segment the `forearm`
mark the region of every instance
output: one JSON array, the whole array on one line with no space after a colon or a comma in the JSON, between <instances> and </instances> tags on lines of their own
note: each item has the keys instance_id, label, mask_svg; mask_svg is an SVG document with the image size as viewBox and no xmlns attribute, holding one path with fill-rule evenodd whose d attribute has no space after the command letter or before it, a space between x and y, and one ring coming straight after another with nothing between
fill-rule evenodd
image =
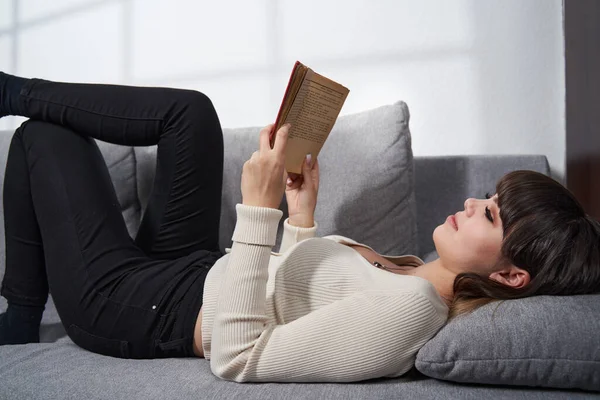
<instances>
[{"instance_id":1,"label":"forearm","mask_svg":"<svg viewBox=\"0 0 600 400\"><path fill-rule=\"evenodd\" d=\"M245 364L255 342L264 330L267 321L266 308L266 287L268 276L268 267L271 249L275 242L278 223L282 214L281 210L259 207L250 207L237 204L236 208L238 217L233 237L233 245L224 278L221 285L213 327L212 342L211 367L216 374L232 379L239 373L239 363Z\"/></svg>"}]
</instances>

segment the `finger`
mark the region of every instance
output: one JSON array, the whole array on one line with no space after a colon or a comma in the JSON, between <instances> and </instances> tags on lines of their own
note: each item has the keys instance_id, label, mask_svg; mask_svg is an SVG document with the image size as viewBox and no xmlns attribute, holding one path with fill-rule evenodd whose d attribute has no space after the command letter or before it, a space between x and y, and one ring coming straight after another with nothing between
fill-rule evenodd
<instances>
[{"instance_id":1,"label":"finger","mask_svg":"<svg viewBox=\"0 0 600 400\"><path fill-rule=\"evenodd\" d=\"M294 181L298 178L302 176L301 174L297 174L297 173L290 172L289 174L288 172L288 177L293 181Z\"/></svg>"},{"instance_id":2,"label":"finger","mask_svg":"<svg viewBox=\"0 0 600 400\"><path fill-rule=\"evenodd\" d=\"M282 182L284 186L284 191L285 191L287 184L287 182L289 179L287 172L284 167L282 173L281 177L282 181Z\"/></svg>"},{"instance_id":3,"label":"finger","mask_svg":"<svg viewBox=\"0 0 600 400\"><path fill-rule=\"evenodd\" d=\"M294 180L293 181L288 178L286 185L286 190L294 190L302 186L304 180L303 180L302 176L300 176Z\"/></svg>"},{"instance_id":4,"label":"finger","mask_svg":"<svg viewBox=\"0 0 600 400\"><path fill-rule=\"evenodd\" d=\"M304 179L304 181L310 183L312 182L311 169L310 162L311 164L311 154L307 154L304 161L302 165L302 172Z\"/></svg>"},{"instance_id":5,"label":"finger","mask_svg":"<svg viewBox=\"0 0 600 400\"><path fill-rule=\"evenodd\" d=\"M275 144L273 149L279 153L282 154L284 153L287 142L289 131L291 124L287 123L284 125L277 131L276 136Z\"/></svg>"},{"instance_id":6,"label":"finger","mask_svg":"<svg viewBox=\"0 0 600 400\"><path fill-rule=\"evenodd\" d=\"M296 183L299 181L301 181L302 176L301 174L293 173L288 173L288 178L287 176L286 182L287 188L290 188L291 186L296 187L295 183Z\"/></svg>"},{"instance_id":7,"label":"finger","mask_svg":"<svg viewBox=\"0 0 600 400\"><path fill-rule=\"evenodd\" d=\"M316 189L318 190L319 184L319 176L320 178L319 169L319 165L318 160L316 157L313 162L313 165L311 169L311 173L312 179Z\"/></svg>"},{"instance_id":8,"label":"finger","mask_svg":"<svg viewBox=\"0 0 600 400\"><path fill-rule=\"evenodd\" d=\"M253 152L249 160L256 160L258 159L260 155L260 151L256 151L254 152Z\"/></svg>"},{"instance_id":9,"label":"finger","mask_svg":"<svg viewBox=\"0 0 600 400\"><path fill-rule=\"evenodd\" d=\"M259 148L262 152L263 148L266 152L266 150L271 148L270 145L269 140L270 142L270 136L274 126L274 124L270 124L261 129L259 136Z\"/></svg>"}]
</instances>

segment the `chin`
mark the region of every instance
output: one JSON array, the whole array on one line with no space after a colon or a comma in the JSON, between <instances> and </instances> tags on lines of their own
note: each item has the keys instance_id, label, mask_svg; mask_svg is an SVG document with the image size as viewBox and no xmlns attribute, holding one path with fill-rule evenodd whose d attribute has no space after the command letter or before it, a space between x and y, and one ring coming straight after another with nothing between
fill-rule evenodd
<instances>
[{"instance_id":1,"label":"chin","mask_svg":"<svg viewBox=\"0 0 600 400\"><path fill-rule=\"evenodd\" d=\"M432 238L437 251L438 246L438 242L440 242L440 236L444 237L443 236L443 234L444 228L443 230L443 225L438 225L434 230L432 234Z\"/></svg>"},{"instance_id":2,"label":"chin","mask_svg":"<svg viewBox=\"0 0 600 400\"><path fill-rule=\"evenodd\" d=\"M437 253L439 258L445 259L448 255L452 258L454 248L452 248L453 243L452 238L448 233L446 227L443 225L438 225L434 230L432 236L433 241L435 250Z\"/></svg>"}]
</instances>

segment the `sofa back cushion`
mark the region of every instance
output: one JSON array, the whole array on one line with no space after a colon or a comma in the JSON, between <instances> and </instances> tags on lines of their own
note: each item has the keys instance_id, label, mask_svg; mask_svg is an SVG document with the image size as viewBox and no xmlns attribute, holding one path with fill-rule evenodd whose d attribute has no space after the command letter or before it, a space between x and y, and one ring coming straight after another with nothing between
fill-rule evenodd
<instances>
[{"instance_id":1,"label":"sofa back cushion","mask_svg":"<svg viewBox=\"0 0 600 400\"><path fill-rule=\"evenodd\" d=\"M317 235L340 234L367 244L383 253L404 254L418 254L413 165L408 107L404 101L355 114L339 117L318 157L320 168L320 185L315 218L319 225ZM224 129L224 169L220 232L220 247L222 251L232 244L231 239L236 220L235 204L242 202L240 186L242 166L258 148L258 135L261 127ZM151 190L154 173L156 147L135 148L137 164L138 194L143 207L146 203ZM280 243L282 231L281 225L287 216L287 205L284 197L281 206L285 216L281 219L277 242Z\"/></svg>"},{"instance_id":2,"label":"sofa back cushion","mask_svg":"<svg viewBox=\"0 0 600 400\"><path fill-rule=\"evenodd\" d=\"M380 252L399 254L418 254L413 164L408 108L404 102L394 104L355 114L339 117L318 157L320 169L320 184L315 219L319 223L317 235L339 234L350 237L371 246ZM242 165L258 147L258 135L260 128L226 129L224 133L225 147L225 162L220 241L223 247L231 246L231 237L235 223L235 204L242 201L240 189ZM287 217L287 205L284 198L282 204L284 215L281 222ZM281 237L282 229L279 230L278 242Z\"/></svg>"}]
</instances>

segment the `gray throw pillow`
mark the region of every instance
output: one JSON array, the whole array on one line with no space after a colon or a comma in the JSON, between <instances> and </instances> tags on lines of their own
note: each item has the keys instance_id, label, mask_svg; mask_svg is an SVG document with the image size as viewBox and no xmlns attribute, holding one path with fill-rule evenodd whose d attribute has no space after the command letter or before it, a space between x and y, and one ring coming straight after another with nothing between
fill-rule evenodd
<instances>
[{"instance_id":1,"label":"gray throw pillow","mask_svg":"<svg viewBox=\"0 0 600 400\"><path fill-rule=\"evenodd\" d=\"M382 253L393 254L418 254L417 239L416 207L414 189L413 157L409 127L409 113L407 105L403 102L393 104L355 114L343 116L338 119L319 155L320 185L315 218L318 224L318 235L340 234L369 245ZM242 165L258 147L259 126L254 128L224 129L225 167L224 172L220 240L222 248L231 246L231 239L236 220L235 204L241 201L240 183ZM285 212L281 222L287 217L287 206L284 199L281 209ZM282 230L280 226L278 240L280 244Z\"/></svg>"},{"instance_id":2,"label":"gray throw pillow","mask_svg":"<svg viewBox=\"0 0 600 400\"><path fill-rule=\"evenodd\" d=\"M581 295L577 296L542 296L492 303L478 309L471 314L455 318L439 331L417 354L416 367L421 373L434 378L458 382L509 385L520 385L559 388L575 388L587 390L600 391L600 295Z\"/></svg>"}]
</instances>

